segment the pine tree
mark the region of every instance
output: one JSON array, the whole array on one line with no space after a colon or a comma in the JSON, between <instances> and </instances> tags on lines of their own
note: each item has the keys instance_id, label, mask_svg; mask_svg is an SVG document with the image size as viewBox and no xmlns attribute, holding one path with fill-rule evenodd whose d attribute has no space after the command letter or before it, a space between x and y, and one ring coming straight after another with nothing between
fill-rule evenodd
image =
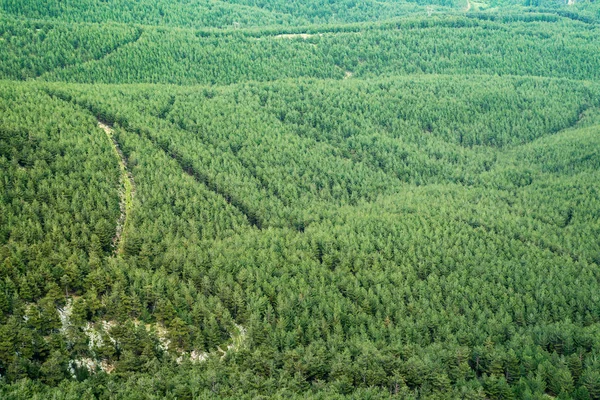
<instances>
[{"instance_id":1,"label":"pine tree","mask_svg":"<svg viewBox=\"0 0 600 400\"><path fill-rule=\"evenodd\" d=\"M569 370L565 367L559 367L553 374L550 379L549 386L550 390L556 395L562 394L565 395L569 395L573 391L574 387L573 379Z\"/></svg>"},{"instance_id":2,"label":"pine tree","mask_svg":"<svg viewBox=\"0 0 600 400\"><path fill-rule=\"evenodd\" d=\"M60 350L56 350L51 353L49 358L41 365L40 372L42 376L43 381L52 386L56 385L66 378L67 374L68 362L67 358Z\"/></svg>"},{"instance_id":3,"label":"pine tree","mask_svg":"<svg viewBox=\"0 0 600 400\"><path fill-rule=\"evenodd\" d=\"M591 399L595 400L600 398L600 371L590 369L586 369L581 377L581 381L588 392Z\"/></svg>"}]
</instances>

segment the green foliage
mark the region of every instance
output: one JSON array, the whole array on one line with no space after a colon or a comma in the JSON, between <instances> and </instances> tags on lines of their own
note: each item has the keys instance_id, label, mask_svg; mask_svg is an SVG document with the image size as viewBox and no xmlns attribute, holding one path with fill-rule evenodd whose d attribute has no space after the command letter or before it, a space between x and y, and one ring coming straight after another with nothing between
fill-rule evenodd
<instances>
[{"instance_id":1,"label":"green foliage","mask_svg":"<svg viewBox=\"0 0 600 400\"><path fill-rule=\"evenodd\" d=\"M188 30L145 27L137 41L121 48L96 61L76 64L44 75L45 80L91 83L119 83L228 84L250 80L267 81L290 77L307 77L341 79L348 73L357 78L386 75L443 74L527 75L581 79L597 79L599 71L600 38L596 29L588 28L564 18L543 14L529 21L489 21L485 19L445 16L428 19L411 19L390 23L349 26L333 26L319 29L293 30L202 32ZM559 25L561 29L552 29L553 24Z\"/></svg>"},{"instance_id":2,"label":"green foliage","mask_svg":"<svg viewBox=\"0 0 600 400\"><path fill-rule=\"evenodd\" d=\"M0 81L0 398L328 398L485 399L600 399L600 241L600 134L599 39L591 5L562 6L543 2L544 10L508 8L463 16L413 14L412 18L372 22L420 7L395 1L148 1L16 2L0 1L6 15L0 17L0 76L16 81Z\"/></svg>"},{"instance_id":3,"label":"green foliage","mask_svg":"<svg viewBox=\"0 0 600 400\"><path fill-rule=\"evenodd\" d=\"M121 46L134 41L141 35L141 30L120 25L111 25L107 26L55 23L36 21L13 20L0 15L0 77L4 79L23 79L35 78L49 71L56 69L62 69L74 64L79 64L99 59Z\"/></svg>"},{"instance_id":4,"label":"green foliage","mask_svg":"<svg viewBox=\"0 0 600 400\"><path fill-rule=\"evenodd\" d=\"M235 0L229 1L207 0L161 0L157 1L143 0L134 2L127 0L84 0L73 2L35 0L26 2L10 0L1 0L0 10L13 15L42 19L51 18L65 21L102 23L107 22L132 23L148 25L191 27L195 28L204 27L237 27L283 25L296 25L367 21L383 19L424 10L418 5L431 4L450 7L456 5L454 0L422 0L410 2L366 0L359 2L353 0L327 1L316 0L294 1L277 0L263 1Z\"/></svg>"}]
</instances>

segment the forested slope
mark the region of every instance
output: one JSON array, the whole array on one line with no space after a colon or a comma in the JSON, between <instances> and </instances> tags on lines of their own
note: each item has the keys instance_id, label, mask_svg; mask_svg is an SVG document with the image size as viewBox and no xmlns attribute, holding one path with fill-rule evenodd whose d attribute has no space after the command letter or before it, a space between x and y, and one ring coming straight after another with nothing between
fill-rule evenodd
<instances>
[{"instance_id":1,"label":"forested slope","mask_svg":"<svg viewBox=\"0 0 600 400\"><path fill-rule=\"evenodd\" d=\"M250 80L272 80L289 77L343 78L350 73L356 78L404 74L453 74L528 75L582 79L597 79L600 60L600 37L598 29L564 19L549 23L525 22L492 22L462 17L397 23L390 25L357 27L350 32L317 32L305 38L290 36L228 33L221 35L203 34L191 31L162 31L147 27L137 43L122 48L99 61L73 65L44 76L45 80L65 80L86 83L122 83L227 84ZM547 27L553 23L566 26L555 34ZM551 22L556 17L549 15Z\"/></svg>"},{"instance_id":2,"label":"forested slope","mask_svg":"<svg viewBox=\"0 0 600 400\"><path fill-rule=\"evenodd\" d=\"M294 26L310 24L343 23L380 20L416 12L425 13L424 4L436 4L444 9L463 6L452 0L437 0L421 2L408 2L392 0L377 1L369 0L358 2L350 0L330 1L311 0L307 1L258 1L238 0L232 1L210 0L161 0L157 1L143 0L134 2L126 0L85 0L74 2L50 2L38 0L23 2L11 0L1 0L0 9L8 14L22 17L59 20L73 22L89 22L102 23L107 22L130 23L159 26L196 27L243 27L277 25Z\"/></svg>"},{"instance_id":3,"label":"forested slope","mask_svg":"<svg viewBox=\"0 0 600 400\"><path fill-rule=\"evenodd\" d=\"M364 0L360 1L348 0L327 1L317 0L271 0L267 1L245 0L160 0L156 1L140 0L134 2L127 0L82 0L75 2L34 0L25 2L13 0L1 0L0 11L12 16L58 21L103 23L110 22L133 24L194 28L214 27L219 28L240 28L264 26L290 26L334 24L375 21L379 21L401 16L458 13L469 11L475 12L490 9L496 11L501 8L503 14L516 10L521 13L525 11L547 11L586 21L598 21L599 17L597 3L589 0L570 1L566 2L558 0L492 0L480 1L448 0L419 0L413 1L391 0Z\"/></svg>"},{"instance_id":4,"label":"forested slope","mask_svg":"<svg viewBox=\"0 0 600 400\"><path fill-rule=\"evenodd\" d=\"M366 24L237 30L196 30L143 26L107 25L86 24L3 19L0 30L0 47L3 60L0 77L11 79L26 79L40 76L42 80L90 83L119 83L228 84L247 81L270 81L285 78L304 77L342 79L349 76L356 78L371 78L384 75L444 74L463 75L467 74L544 76L586 80L598 79L600 58L600 27L548 13L532 13L523 15L511 14L504 18L490 18L485 15L464 17L438 16L422 19L413 18L375 24Z\"/></svg>"},{"instance_id":5,"label":"forested slope","mask_svg":"<svg viewBox=\"0 0 600 400\"><path fill-rule=\"evenodd\" d=\"M85 25L54 23L38 21L21 21L0 17L0 76L4 79L25 79L37 77L52 70L103 58L121 46L134 42L139 38L142 32L140 28L129 27L122 25L115 25L108 28L95 25Z\"/></svg>"},{"instance_id":6,"label":"forested slope","mask_svg":"<svg viewBox=\"0 0 600 400\"><path fill-rule=\"evenodd\" d=\"M138 2L112 1L78 3L0 2L6 14L0 18L0 290L0 398L328 398L487 399L600 399L600 50L593 5L540 4L531 9L506 8L503 2L486 4L499 9L483 12L461 11L465 4L451 3L452 15L429 14L418 5L398 2L199 2ZM379 21L408 12L410 17Z\"/></svg>"}]
</instances>

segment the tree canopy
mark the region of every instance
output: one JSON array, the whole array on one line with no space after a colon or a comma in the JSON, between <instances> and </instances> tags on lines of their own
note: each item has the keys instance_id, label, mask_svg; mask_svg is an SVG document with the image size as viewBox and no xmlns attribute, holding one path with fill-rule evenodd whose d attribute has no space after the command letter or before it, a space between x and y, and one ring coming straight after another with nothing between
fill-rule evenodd
<instances>
[{"instance_id":1,"label":"tree canopy","mask_svg":"<svg viewBox=\"0 0 600 400\"><path fill-rule=\"evenodd\" d=\"M0 143L0 398L270 398L543 399L600 399L600 70L599 34L592 5L529 4L525 9L495 1L464 11L465 4L447 3L448 13L428 16L427 2L310 1L112 1L0 3Z\"/></svg>"}]
</instances>

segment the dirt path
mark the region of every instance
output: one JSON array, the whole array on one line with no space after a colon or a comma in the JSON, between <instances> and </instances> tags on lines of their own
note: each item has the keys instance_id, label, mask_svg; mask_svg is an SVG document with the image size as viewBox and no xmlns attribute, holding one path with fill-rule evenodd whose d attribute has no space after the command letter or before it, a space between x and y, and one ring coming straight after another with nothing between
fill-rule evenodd
<instances>
[{"instance_id":1,"label":"dirt path","mask_svg":"<svg viewBox=\"0 0 600 400\"><path fill-rule=\"evenodd\" d=\"M465 10L467 13L471 8L472 6L470 0L467 0L467 6Z\"/></svg>"},{"instance_id":2,"label":"dirt path","mask_svg":"<svg viewBox=\"0 0 600 400\"><path fill-rule=\"evenodd\" d=\"M318 34L300 33L290 33L288 34L279 34L272 37L276 38L280 38L291 39L298 38L307 39L316 36L323 36L322 32Z\"/></svg>"},{"instance_id":3,"label":"dirt path","mask_svg":"<svg viewBox=\"0 0 600 400\"><path fill-rule=\"evenodd\" d=\"M121 181L120 198L120 215L117 223L116 232L112 242L115 249L115 253L118 255L123 253L123 248L124 242L122 239L124 229L127 223L128 216L130 215L135 194L135 185L133 177L127 168L127 162L125 157L120 148L118 143L114 137L112 127L98 120L98 126L104 131L111 142L114 150L119 159L119 164L121 172L120 181Z\"/></svg>"}]
</instances>

